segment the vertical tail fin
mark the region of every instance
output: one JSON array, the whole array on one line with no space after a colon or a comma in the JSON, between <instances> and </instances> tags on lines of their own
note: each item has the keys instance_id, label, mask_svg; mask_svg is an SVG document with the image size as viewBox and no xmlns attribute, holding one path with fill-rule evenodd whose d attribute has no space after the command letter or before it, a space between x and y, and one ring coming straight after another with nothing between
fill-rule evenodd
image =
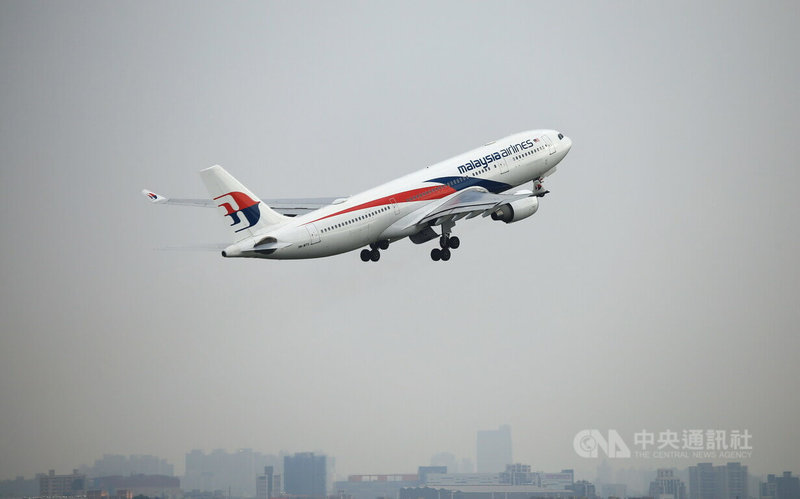
<instances>
[{"instance_id":1,"label":"vertical tail fin","mask_svg":"<svg viewBox=\"0 0 800 499\"><path fill-rule=\"evenodd\" d=\"M225 210L224 216L230 219L230 228L233 234L235 242L251 237L267 227L283 223L289 219L279 214L268 207L255 195L219 165L216 165L200 171L200 175L211 197L219 206Z\"/></svg>"}]
</instances>

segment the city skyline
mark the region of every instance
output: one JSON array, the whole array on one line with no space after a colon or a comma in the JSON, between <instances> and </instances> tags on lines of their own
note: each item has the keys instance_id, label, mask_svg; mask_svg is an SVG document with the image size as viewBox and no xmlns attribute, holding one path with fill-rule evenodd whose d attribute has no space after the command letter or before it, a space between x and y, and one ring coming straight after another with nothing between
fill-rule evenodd
<instances>
[{"instance_id":1,"label":"city skyline","mask_svg":"<svg viewBox=\"0 0 800 499\"><path fill-rule=\"evenodd\" d=\"M201 497L203 493L225 491L229 497L255 497L263 499L271 489L271 496L306 497L327 497L326 488L332 487L333 495L353 499L373 499L377 497L411 497L417 489L424 496L423 490L449 489L468 494L486 492L493 488L516 498L518 494L551 497L650 497L656 499L795 499L800 492L799 478L788 471L761 476L751 473L748 467L738 462L730 462L717 466L707 463L697 463L686 468L660 468L646 472L640 470L644 482L638 484L628 481L606 482L599 476L592 481L576 478L570 468L557 473L535 471L527 464L506 465L504 473L461 473L446 471L444 467L420 466L417 474L373 475L348 475L346 480L329 476L326 465L327 457L305 452L285 456L283 470L268 465L255 473L241 475L227 484L207 485L193 488L169 476L145 474L122 476L93 477L76 469L70 474L57 474L54 470L36 475L35 480L41 484L39 494L46 497L90 494L94 498L102 490L113 496L120 487L137 490L132 495L144 493L168 499L184 497ZM15 484L10 481L0 481L0 493L7 494L13 490L28 490L25 496L38 495L18 478ZM277 489L267 488L273 477ZM257 493L252 487L257 481L261 491ZM217 470L212 467L207 470L212 476ZM217 458L217 465L227 466ZM284 485L282 472L287 480ZM227 457L237 458L235 453Z\"/></svg>"},{"instance_id":2,"label":"city skyline","mask_svg":"<svg viewBox=\"0 0 800 499\"><path fill-rule=\"evenodd\" d=\"M185 463L191 458L196 460L200 457L210 459L216 455L228 458L235 458L245 452L258 462L250 465L254 475L263 472L264 463L270 463L278 473L282 468L285 457L301 454L314 454L336 458L321 450L311 451L292 451L282 450L275 453L268 453L247 448L245 449L192 449L185 452L183 463L175 463L155 455L129 454L105 454L97 459L92 466L82 463L68 468L79 470L91 477L144 474L176 476L186 478L187 474ZM666 462L660 459L641 460L632 465L632 461L599 458L591 461L596 463L592 471L588 473L576 472L575 479L610 484L617 482L612 477L614 473L634 470L638 473L653 473L653 478L658 478L657 471L661 469L682 469L688 472L689 468L705 462L714 467L732 462L725 459L718 459L711 461L682 460ZM442 453L437 453L424 463L411 464L405 469L377 472L354 469L350 470L342 470L336 467L334 476L343 479L350 475L399 475L413 473L421 466L428 467ZM150 472L142 471L94 471L98 469L109 470L109 460L117 461L121 458L125 459L147 461ZM776 473L776 470L755 470L744 460L741 464L748 467L750 475L762 477ZM530 466L537 472L559 472L555 469L546 469L517 460L507 465L524 464ZM448 473L475 474L492 474L492 472L465 472L458 469L454 471L448 468ZM800 473L787 463L780 472L789 471L796 474ZM562 469L578 469L573 465L581 459L577 457L574 462L565 464ZM154 471L152 464L156 462L163 473ZM17 475L13 477L0 477L0 480L9 480L23 475ZM32 476L48 471L43 469Z\"/></svg>"}]
</instances>

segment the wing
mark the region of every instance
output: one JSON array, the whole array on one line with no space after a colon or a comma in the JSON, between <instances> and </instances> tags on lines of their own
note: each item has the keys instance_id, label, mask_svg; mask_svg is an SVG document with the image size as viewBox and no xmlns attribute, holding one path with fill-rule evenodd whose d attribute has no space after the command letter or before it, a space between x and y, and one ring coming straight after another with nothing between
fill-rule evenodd
<instances>
[{"instance_id":1,"label":"wing","mask_svg":"<svg viewBox=\"0 0 800 499\"><path fill-rule=\"evenodd\" d=\"M541 193L534 194L530 191L523 191L518 194L497 194L491 193L480 187L471 187L455 194L434 206L430 206L416 213L411 219L407 220L407 227L414 225L418 226L450 224L462 218L473 218L479 215L488 216L499 206L532 196L541 196Z\"/></svg>"},{"instance_id":2,"label":"wing","mask_svg":"<svg viewBox=\"0 0 800 499\"><path fill-rule=\"evenodd\" d=\"M287 216L294 216L301 215L331 204L343 198L332 198L300 198L262 199L262 201L275 211ZM217 208L217 203L210 199L190 198L169 198L145 189L141 193L153 203L213 208Z\"/></svg>"}]
</instances>

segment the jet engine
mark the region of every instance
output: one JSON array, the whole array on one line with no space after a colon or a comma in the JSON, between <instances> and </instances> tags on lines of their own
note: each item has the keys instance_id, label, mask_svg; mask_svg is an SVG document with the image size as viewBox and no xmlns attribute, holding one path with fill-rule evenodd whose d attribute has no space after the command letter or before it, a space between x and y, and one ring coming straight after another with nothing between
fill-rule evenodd
<instances>
[{"instance_id":1,"label":"jet engine","mask_svg":"<svg viewBox=\"0 0 800 499\"><path fill-rule=\"evenodd\" d=\"M538 209L539 204L538 197L533 196L521 199L500 206L491 213L492 220L501 220L506 223L513 223L529 217L535 213Z\"/></svg>"}]
</instances>

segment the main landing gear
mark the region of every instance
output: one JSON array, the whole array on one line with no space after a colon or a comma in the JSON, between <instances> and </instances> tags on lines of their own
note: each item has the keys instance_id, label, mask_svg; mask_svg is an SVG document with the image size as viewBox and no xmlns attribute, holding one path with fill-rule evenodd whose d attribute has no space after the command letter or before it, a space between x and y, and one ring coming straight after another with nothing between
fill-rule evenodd
<instances>
[{"instance_id":1,"label":"main landing gear","mask_svg":"<svg viewBox=\"0 0 800 499\"><path fill-rule=\"evenodd\" d=\"M362 261L366 262L371 261L375 262L379 261L381 255L379 250L384 250L388 249L389 245L389 240L382 240L375 243L370 243L370 249L363 249L360 253L360 257Z\"/></svg>"},{"instance_id":2,"label":"main landing gear","mask_svg":"<svg viewBox=\"0 0 800 499\"><path fill-rule=\"evenodd\" d=\"M451 256L451 249L457 249L460 245L460 241L458 237L454 236L450 236L446 233L440 237L439 241L441 249L437 248L432 249L430 254L433 261L448 261Z\"/></svg>"}]
</instances>

